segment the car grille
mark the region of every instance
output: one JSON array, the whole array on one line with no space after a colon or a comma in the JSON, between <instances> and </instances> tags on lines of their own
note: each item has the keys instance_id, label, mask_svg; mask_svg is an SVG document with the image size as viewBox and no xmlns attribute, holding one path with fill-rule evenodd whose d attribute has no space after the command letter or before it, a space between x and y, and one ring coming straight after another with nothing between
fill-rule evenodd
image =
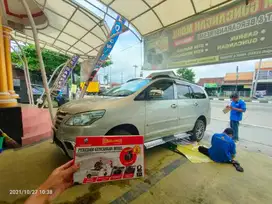
<instances>
[{"instance_id":1,"label":"car grille","mask_svg":"<svg viewBox=\"0 0 272 204\"><path fill-rule=\"evenodd\" d=\"M55 129L59 129L58 128L67 114L67 112L59 110L58 109L55 119Z\"/></svg>"}]
</instances>

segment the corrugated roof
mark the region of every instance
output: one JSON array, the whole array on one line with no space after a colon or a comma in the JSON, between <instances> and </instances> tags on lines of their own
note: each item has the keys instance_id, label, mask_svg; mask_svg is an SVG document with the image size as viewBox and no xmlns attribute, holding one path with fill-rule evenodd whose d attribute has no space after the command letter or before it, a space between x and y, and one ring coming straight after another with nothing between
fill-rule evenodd
<instances>
[{"instance_id":1,"label":"corrugated roof","mask_svg":"<svg viewBox=\"0 0 272 204\"><path fill-rule=\"evenodd\" d=\"M272 70L272 61L264 61L266 62L262 62L261 65L261 70ZM259 62L256 62L255 65L255 69L258 69L259 67Z\"/></svg>"},{"instance_id":2,"label":"corrugated roof","mask_svg":"<svg viewBox=\"0 0 272 204\"><path fill-rule=\"evenodd\" d=\"M204 86L205 83L215 83L219 85L222 85L224 80L224 77L216 77L214 78L200 78L197 84L201 86Z\"/></svg>"},{"instance_id":3,"label":"corrugated roof","mask_svg":"<svg viewBox=\"0 0 272 204\"><path fill-rule=\"evenodd\" d=\"M239 72L238 79L240 81L249 81L251 80L252 82L253 76L253 72ZM232 81L236 81L236 73L226 73L225 78L224 76L224 80L225 82Z\"/></svg>"}]
</instances>

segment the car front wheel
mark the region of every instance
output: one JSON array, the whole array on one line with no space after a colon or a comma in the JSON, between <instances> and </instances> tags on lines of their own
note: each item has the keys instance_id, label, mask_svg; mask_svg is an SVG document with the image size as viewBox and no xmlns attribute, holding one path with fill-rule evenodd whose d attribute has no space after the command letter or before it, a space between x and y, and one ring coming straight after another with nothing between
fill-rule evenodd
<instances>
[{"instance_id":1,"label":"car front wheel","mask_svg":"<svg viewBox=\"0 0 272 204\"><path fill-rule=\"evenodd\" d=\"M204 137L205 129L206 131L206 126L205 122L201 119L198 119L195 124L194 128L192 132L192 135L190 137L191 140L195 141L199 141Z\"/></svg>"}]
</instances>

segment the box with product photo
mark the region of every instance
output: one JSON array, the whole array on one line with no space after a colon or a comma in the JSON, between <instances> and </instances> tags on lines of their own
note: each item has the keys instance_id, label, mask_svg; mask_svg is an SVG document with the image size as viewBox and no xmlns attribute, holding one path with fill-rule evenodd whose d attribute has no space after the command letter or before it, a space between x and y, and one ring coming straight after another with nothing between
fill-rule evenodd
<instances>
[{"instance_id":1,"label":"box with product photo","mask_svg":"<svg viewBox=\"0 0 272 204\"><path fill-rule=\"evenodd\" d=\"M80 136L76 137L76 142L74 156L74 162L80 165L80 169L74 174L74 183L95 183L128 179L132 179L137 178L144 177L144 140L143 136Z\"/></svg>"}]
</instances>

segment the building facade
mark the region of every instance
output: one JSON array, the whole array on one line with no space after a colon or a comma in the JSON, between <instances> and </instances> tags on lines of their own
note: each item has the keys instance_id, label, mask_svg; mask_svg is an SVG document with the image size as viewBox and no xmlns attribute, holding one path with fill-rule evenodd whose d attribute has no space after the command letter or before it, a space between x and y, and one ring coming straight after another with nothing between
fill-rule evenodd
<instances>
[{"instance_id":1,"label":"building facade","mask_svg":"<svg viewBox=\"0 0 272 204\"><path fill-rule=\"evenodd\" d=\"M262 62L260 69L258 69L259 67L259 63L256 63L255 66L254 78L254 82L255 84L257 80L257 82L256 95L260 97L271 96L272 96L272 62L270 61L266 61L268 62Z\"/></svg>"}]
</instances>

